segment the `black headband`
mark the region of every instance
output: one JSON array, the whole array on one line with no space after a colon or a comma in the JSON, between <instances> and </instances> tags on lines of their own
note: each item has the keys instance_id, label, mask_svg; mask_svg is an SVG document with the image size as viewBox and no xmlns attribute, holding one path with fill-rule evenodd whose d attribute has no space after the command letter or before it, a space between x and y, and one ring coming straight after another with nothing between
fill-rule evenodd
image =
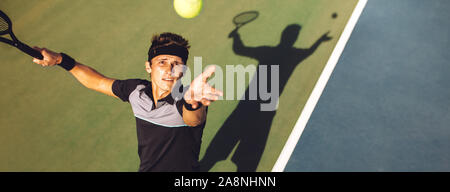
<instances>
[{"instance_id":1,"label":"black headband","mask_svg":"<svg viewBox=\"0 0 450 192\"><path fill-rule=\"evenodd\" d=\"M171 45L155 48L153 48L151 47L148 53L148 61L151 62L151 59L159 55L172 55L180 57L183 60L184 64L188 64L186 63L187 61L189 52L188 52L187 48L175 44L171 44Z\"/></svg>"}]
</instances>

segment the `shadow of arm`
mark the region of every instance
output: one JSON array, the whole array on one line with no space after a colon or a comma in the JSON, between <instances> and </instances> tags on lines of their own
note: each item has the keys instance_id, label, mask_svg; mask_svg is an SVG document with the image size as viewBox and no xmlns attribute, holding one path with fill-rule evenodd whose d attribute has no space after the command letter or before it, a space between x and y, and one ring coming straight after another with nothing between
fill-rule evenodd
<instances>
[{"instance_id":1,"label":"shadow of arm","mask_svg":"<svg viewBox=\"0 0 450 192\"><path fill-rule=\"evenodd\" d=\"M332 37L328 36L329 32L328 30L328 32L321 36L308 50L308 54L311 54L316 51L316 50L319 46L322 43L328 41L332 39Z\"/></svg>"},{"instance_id":2,"label":"shadow of arm","mask_svg":"<svg viewBox=\"0 0 450 192\"><path fill-rule=\"evenodd\" d=\"M239 55L244 56L255 58L257 56L256 51L257 50L253 47L248 47L244 45L238 32L237 33L237 28L230 33L229 38L233 38L233 44L232 48L235 54Z\"/></svg>"}]
</instances>

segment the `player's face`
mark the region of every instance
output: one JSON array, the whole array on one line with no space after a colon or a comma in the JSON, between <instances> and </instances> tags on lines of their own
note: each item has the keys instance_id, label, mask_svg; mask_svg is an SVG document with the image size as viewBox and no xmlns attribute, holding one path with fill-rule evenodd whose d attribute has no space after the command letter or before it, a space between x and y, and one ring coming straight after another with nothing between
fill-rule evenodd
<instances>
[{"instance_id":1,"label":"player's face","mask_svg":"<svg viewBox=\"0 0 450 192\"><path fill-rule=\"evenodd\" d=\"M158 87L160 89L164 91L171 91L177 80L181 78L182 74L182 69L184 64L181 58L177 56L171 55L160 55L155 57L151 61L151 79Z\"/></svg>"}]
</instances>

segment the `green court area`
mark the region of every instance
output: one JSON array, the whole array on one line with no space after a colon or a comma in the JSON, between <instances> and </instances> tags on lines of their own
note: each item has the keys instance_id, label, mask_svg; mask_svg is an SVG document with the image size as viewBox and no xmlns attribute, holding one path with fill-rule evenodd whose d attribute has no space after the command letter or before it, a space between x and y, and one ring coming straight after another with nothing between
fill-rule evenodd
<instances>
[{"instance_id":1,"label":"green court area","mask_svg":"<svg viewBox=\"0 0 450 192\"><path fill-rule=\"evenodd\" d=\"M23 42L69 54L81 63L91 66L106 76L118 79L139 78L148 79L144 64L152 35L163 32L174 32L186 37L191 43L189 65L193 66L194 56L202 57L203 66L214 64L223 68L227 65L255 65L259 64L280 65L281 93L277 111L262 114L258 108L251 108L238 100L221 100L210 105L200 156L201 160L208 153L209 171L236 171L239 167L232 162L242 162L240 166L250 166L255 171L270 171L278 157L311 92L343 30L358 0L337 1L333 0L287 0L279 1L237 0L219 1L205 0L200 15L192 19L184 19L176 15L171 1L143 0L128 1L110 0L89 1L85 0L1 0L0 7L12 19L14 33ZM139 164L134 116L128 103L124 103L117 99L86 89L60 67L44 68L33 63L31 58L11 46L0 44L0 104L0 171L137 171ZM267 49L252 56L233 49L234 38L228 38L234 27L232 20L235 15L250 10L258 11L259 15L257 19L239 29L238 33L245 47L263 47ZM284 55L282 50L270 51L278 45L283 31L293 24L300 31L290 33L295 43L291 46L303 50L300 59ZM327 31L331 40L319 43L317 49L310 49ZM245 161L246 157L234 154L239 149L241 154L257 158L251 162ZM262 143L258 149L238 147L251 144ZM227 132L223 125L230 125L235 128ZM294 63L288 68L283 68L285 63ZM251 138L243 141L235 138ZM226 134L217 134L223 129ZM225 158L217 158L218 153ZM332 17L333 13L337 14L336 18Z\"/></svg>"}]
</instances>

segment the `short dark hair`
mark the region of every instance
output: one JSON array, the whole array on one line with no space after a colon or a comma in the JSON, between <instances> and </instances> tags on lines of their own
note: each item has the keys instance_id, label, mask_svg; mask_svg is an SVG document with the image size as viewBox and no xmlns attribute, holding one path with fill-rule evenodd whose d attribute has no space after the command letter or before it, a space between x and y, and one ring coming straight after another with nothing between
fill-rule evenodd
<instances>
[{"instance_id":1,"label":"short dark hair","mask_svg":"<svg viewBox=\"0 0 450 192\"><path fill-rule=\"evenodd\" d=\"M154 35L152 38L152 43L149 49L148 54L149 56L148 61L149 59L150 63L152 58L158 55L158 50L163 50L166 48L173 49L177 49L177 54L173 54L181 57L185 63L186 65L186 61L188 56L188 50L190 47L189 43L186 39L179 35L173 33L167 32L165 32L158 35Z\"/></svg>"}]
</instances>

